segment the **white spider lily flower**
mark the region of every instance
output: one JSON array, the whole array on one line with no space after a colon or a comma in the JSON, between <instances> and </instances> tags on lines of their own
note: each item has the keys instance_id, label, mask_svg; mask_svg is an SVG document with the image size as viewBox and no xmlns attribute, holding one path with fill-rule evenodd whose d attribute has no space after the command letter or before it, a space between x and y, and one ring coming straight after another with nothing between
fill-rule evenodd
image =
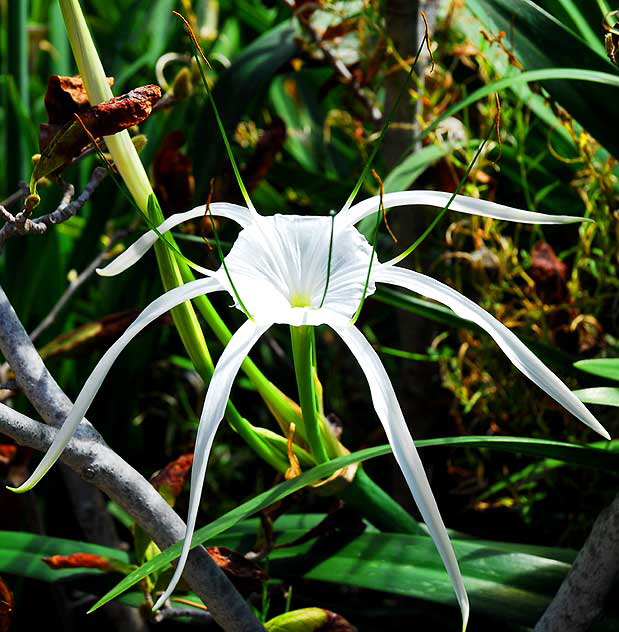
<instances>
[{"instance_id":1,"label":"white spider lily flower","mask_svg":"<svg viewBox=\"0 0 619 632\"><path fill-rule=\"evenodd\" d=\"M567 387L515 335L487 312L453 289L425 275L378 261L370 244L353 224L379 210L381 201L378 195L344 210L335 218L288 215L261 216L253 210L223 202L210 205L212 215L231 218L243 227L225 260L225 266L211 272L209 277L169 291L151 303L102 358L84 388L57 437L35 472L17 491L29 490L55 462L86 412L101 383L122 349L140 330L166 310L202 293L224 290L232 296L235 306L252 317L237 330L221 355L208 388L196 440L187 525L182 552L170 585L154 606L158 607L170 596L180 577L191 546L210 449L240 365L260 336L273 324L330 326L351 350L367 379L376 413L383 425L391 447L449 575L461 609L464 627L468 619L469 603L458 564L424 470L387 373L375 351L352 322L363 298L375 292L376 283L385 283L409 289L446 305L459 315L476 323L487 331L517 368L580 420L608 439L608 433ZM504 220L545 224L559 224L584 221L577 217L545 215L457 195L450 206L455 211ZM149 231L99 273L105 276L116 275L134 264L158 239L156 231ZM421 204L445 207L451 195L443 192L411 191L384 195L384 207ZM161 234L186 220L203 216L208 210L203 206L172 216L157 228ZM326 289L329 254L330 273Z\"/></svg>"}]
</instances>

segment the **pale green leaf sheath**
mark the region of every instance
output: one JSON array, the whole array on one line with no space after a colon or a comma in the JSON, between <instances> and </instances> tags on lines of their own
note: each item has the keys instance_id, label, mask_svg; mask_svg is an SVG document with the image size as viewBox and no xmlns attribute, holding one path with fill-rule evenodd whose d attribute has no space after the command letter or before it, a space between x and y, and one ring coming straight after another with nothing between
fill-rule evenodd
<instances>
[{"instance_id":1,"label":"pale green leaf sheath","mask_svg":"<svg viewBox=\"0 0 619 632\"><path fill-rule=\"evenodd\" d=\"M469 605L456 558L422 465L387 374L375 352L352 323L363 297L373 293L378 282L398 285L442 302L460 315L478 323L489 333L516 367L574 415L605 437L607 433L586 408L553 373L506 328L481 308L454 290L427 276L378 262L371 246L352 224L379 210L380 199L376 196L340 212L333 224L330 217L308 217L285 215L262 217L246 208L220 204L211 205L212 214L231 218L243 227L225 260L227 270L206 271L232 297L237 308L243 310L236 297L240 297L253 319L240 328L222 355L208 390L197 437L188 522L182 555L171 583L156 605L160 606L172 593L181 574L191 544L210 448L235 376L242 361L261 334L274 324L297 326L329 325L338 333L358 361L368 381L374 406L399 464L451 579L465 626L468 619ZM562 224L582 221L582 218L540 214L457 195L451 208L456 211L503 220L547 224ZM410 191L384 195L385 207L421 204L442 208L451 197L448 192ZM100 273L107 275L118 274L138 261L157 240L156 231L149 231ZM188 219L204 215L205 207L171 217L157 228L162 233ZM373 258L373 264L368 278L369 262ZM327 287L327 261L330 273Z\"/></svg>"}]
</instances>

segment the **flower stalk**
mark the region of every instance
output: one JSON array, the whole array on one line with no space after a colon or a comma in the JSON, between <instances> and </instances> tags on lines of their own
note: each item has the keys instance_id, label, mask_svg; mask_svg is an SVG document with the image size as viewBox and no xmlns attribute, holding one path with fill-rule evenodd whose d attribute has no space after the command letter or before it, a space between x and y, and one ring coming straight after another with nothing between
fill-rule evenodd
<instances>
[{"instance_id":1,"label":"flower stalk","mask_svg":"<svg viewBox=\"0 0 619 632\"><path fill-rule=\"evenodd\" d=\"M304 427L306 439L312 455L318 463L328 461L329 457L322 437L314 381L314 364L313 360L314 350L314 328L310 326L291 327L291 334L293 358Z\"/></svg>"}]
</instances>

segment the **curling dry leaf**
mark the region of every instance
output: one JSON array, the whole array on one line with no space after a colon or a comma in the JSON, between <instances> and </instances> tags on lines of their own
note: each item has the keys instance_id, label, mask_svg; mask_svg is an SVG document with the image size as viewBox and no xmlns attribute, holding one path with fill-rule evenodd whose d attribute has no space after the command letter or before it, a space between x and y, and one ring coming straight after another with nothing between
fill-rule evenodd
<instances>
[{"instance_id":1,"label":"curling dry leaf","mask_svg":"<svg viewBox=\"0 0 619 632\"><path fill-rule=\"evenodd\" d=\"M42 151L41 156L34 169L33 180L38 180L62 169L83 152L91 143L91 135L95 139L111 135L140 123L150 115L155 104L161 97L161 89L153 84L134 89L128 93L88 108L78 114L73 112L73 117L56 133Z\"/></svg>"}]
</instances>

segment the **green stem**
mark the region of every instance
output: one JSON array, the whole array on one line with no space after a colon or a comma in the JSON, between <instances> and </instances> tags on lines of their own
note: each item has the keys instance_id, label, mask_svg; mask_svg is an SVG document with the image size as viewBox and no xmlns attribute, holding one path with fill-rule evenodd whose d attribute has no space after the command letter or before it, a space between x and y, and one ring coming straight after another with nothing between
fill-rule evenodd
<instances>
[{"instance_id":1,"label":"green stem","mask_svg":"<svg viewBox=\"0 0 619 632\"><path fill-rule=\"evenodd\" d=\"M314 384L313 351L314 332L312 326L302 326L298 327L291 327L291 334L293 357L300 402L306 437L311 453L318 463L325 462L329 459L321 434L319 418L316 403L316 396Z\"/></svg>"},{"instance_id":2,"label":"green stem","mask_svg":"<svg viewBox=\"0 0 619 632\"><path fill-rule=\"evenodd\" d=\"M339 496L349 505L354 508L375 527L382 531L398 533L419 534L427 534L416 520L400 505L374 482L367 474L363 468L359 466L352 483L339 492Z\"/></svg>"}]
</instances>

